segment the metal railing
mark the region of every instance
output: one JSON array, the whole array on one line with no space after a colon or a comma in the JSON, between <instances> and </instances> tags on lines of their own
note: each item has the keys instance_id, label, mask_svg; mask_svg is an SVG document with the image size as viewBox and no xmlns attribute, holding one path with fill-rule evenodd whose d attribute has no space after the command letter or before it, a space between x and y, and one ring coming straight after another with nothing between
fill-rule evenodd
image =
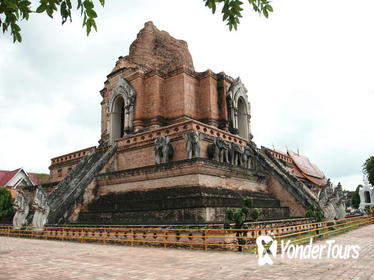
<instances>
[{"instance_id":1,"label":"metal railing","mask_svg":"<svg viewBox=\"0 0 374 280\"><path fill-rule=\"evenodd\" d=\"M256 238L261 235L271 235L277 240L290 240L291 243L303 243L307 242L312 238L319 238L332 235L359 227L368 224L374 223L374 216L362 216L339 220L332 222L323 221L325 222L312 223L280 227L274 227L242 229L200 228L179 228L171 227L167 228L155 227L119 227L67 226L46 226L43 231L36 231L31 227L27 227L20 229L15 229L10 225L0 225L0 236L44 239L49 240L55 240L85 242L97 242L114 244L137 245L149 245L167 247L180 247L209 249L234 250L239 248L244 251L256 251Z\"/></svg>"}]
</instances>

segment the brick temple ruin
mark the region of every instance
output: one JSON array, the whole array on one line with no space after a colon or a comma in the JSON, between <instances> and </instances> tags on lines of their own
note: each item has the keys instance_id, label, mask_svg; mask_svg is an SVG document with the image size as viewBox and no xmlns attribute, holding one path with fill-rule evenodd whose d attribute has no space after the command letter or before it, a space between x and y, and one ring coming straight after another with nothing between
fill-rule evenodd
<instances>
[{"instance_id":1,"label":"brick temple ruin","mask_svg":"<svg viewBox=\"0 0 374 280\"><path fill-rule=\"evenodd\" d=\"M251 112L246 89L240 78L233 78L223 72L215 73L210 70L196 73L186 42L172 37L165 31L159 31L151 22L147 22L130 47L128 56L118 58L101 91L101 136L98 147L92 147L51 159L50 169L52 192L46 193L40 188L37 193L34 209L42 209L44 200L46 218L36 218L36 225L72 222L83 224L164 224L223 223L227 209L241 207L245 196L253 197L254 207L261 208L263 219L287 218L304 216L306 209L319 207L314 187L326 184L323 173L312 186L291 171L286 159L278 157L269 149L257 147L252 140L251 125Z\"/></svg>"}]
</instances>

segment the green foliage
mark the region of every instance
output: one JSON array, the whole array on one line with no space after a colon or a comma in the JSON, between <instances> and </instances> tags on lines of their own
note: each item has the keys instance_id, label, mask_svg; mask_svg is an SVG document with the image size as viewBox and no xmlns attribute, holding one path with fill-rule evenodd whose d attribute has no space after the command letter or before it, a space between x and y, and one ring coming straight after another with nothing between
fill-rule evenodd
<instances>
[{"instance_id":1,"label":"green foliage","mask_svg":"<svg viewBox=\"0 0 374 280\"><path fill-rule=\"evenodd\" d=\"M362 185L358 185L355 191L352 196L351 201L352 206L354 209L358 209L360 204L360 202L359 189L363 187Z\"/></svg>"},{"instance_id":2,"label":"green foliage","mask_svg":"<svg viewBox=\"0 0 374 280\"><path fill-rule=\"evenodd\" d=\"M221 12L223 15L223 20L229 27L230 32L233 28L236 30L242 16L243 6L244 3L239 0L204 0L207 7L210 8L213 14L216 12L217 4L223 3L223 6ZM269 0L248 0L248 2L252 7L254 11L261 15L262 13L267 19L270 12L274 12Z\"/></svg>"},{"instance_id":3,"label":"green foliage","mask_svg":"<svg viewBox=\"0 0 374 280\"><path fill-rule=\"evenodd\" d=\"M261 212L259 209L256 208L252 210L251 215L250 215L252 220L255 221L256 221L260 218Z\"/></svg>"},{"instance_id":4,"label":"green foliage","mask_svg":"<svg viewBox=\"0 0 374 280\"><path fill-rule=\"evenodd\" d=\"M374 156L370 156L365 162L363 166L363 169L364 173L368 175L368 180L370 184L374 186Z\"/></svg>"},{"instance_id":5,"label":"green foliage","mask_svg":"<svg viewBox=\"0 0 374 280\"><path fill-rule=\"evenodd\" d=\"M258 209L253 209L253 200L249 197L245 197L243 200L243 207L239 209L235 210L229 209L226 212L226 221L223 228L228 229L232 228L235 229L246 229L249 227L245 223L249 221L257 221L261 215L261 211ZM247 231L236 231L237 241L239 245L245 245L247 240L242 238L247 236ZM242 246L238 246L239 251L242 251Z\"/></svg>"},{"instance_id":6,"label":"green foliage","mask_svg":"<svg viewBox=\"0 0 374 280\"><path fill-rule=\"evenodd\" d=\"M13 210L12 205L12 199L11 194L9 190L3 187L0 187L0 218L4 216L12 214Z\"/></svg>"},{"instance_id":7,"label":"green foliage","mask_svg":"<svg viewBox=\"0 0 374 280\"><path fill-rule=\"evenodd\" d=\"M18 21L23 20L23 19L28 20L31 12L30 5L31 7L31 2L23 0L0 0L0 26L2 29L3 33L7 32L9 28L11 33L13 36L13 41L21 42L22 38L20 32L21 30L18 24L17 25Z\"/></svg>"},{"instance_id":8,"label":"green foliage","mask_svg":"<svg viewBox=\"0 0 374 280\"><path fill-rule=\"evenodd\" d=\"M323 220L324 218L323 212L319 210L313 209L308 209L310 210L306 211L305 216L307 218L313 218L315 222L319 222Z\"/></svg>"},{"instance_id":9,"label":"green foliage","mask_svg":"<svg viewBox=\"0 0 374 280\"><path fill-rule=\"evenodd\" d=\"M63 25L68 19L72 21L71 12L73 8L71 0L39 0L38 6L34 12L32 9L31 2L26 0L0 0L0 28L2 28L3 33L10 31L13 38L13 42L22 42L21 29L19 25L18 26L19 21L29 19L30 14L35 13L46 13L49 17L53 18L54 13L59 10ZM87 35L90 34L92 27L97 31L95 19L97 15L94 9L94 4L92 0L76 0L76 7L80 12L83 17L83 24L86 28ZM103 7L106 0L99 0L99 2Z\"/></svg>"},{"instance_id":10,"label":"green foliage","mask_svg":"<svg viewBox=\"0 0 374 280\"><path fill-rule=\"evenodd\" d=\"M21 29L18 23L22 20L28 20L31 13L46 13L49 17L53 18L53 15L59 11L63 24L68 20L72 21L72 17L71 12L73 8L72 2L75 2L76 9L79 10L83 19L83 27L86 27L87 36L89 35L93 27L97 32L97 27L95 19L97 16L93 0L38 0L38 6L34 11L32 8L32 3L27 0L0 0L0 27L3 31L3 33L10 32L13 38L13 42L22 42ZM236 31L242 15L243 7L244 3L239 0L203 0L206 6L211 10L213 14L216 12L217 5L224 3L221 12L223 16L223 20L229 27L230 32L234 28ZM255 12L268 18L270 12L274 12L269 0L248 0L248 2ZM104 6L106 0L98 0L101 5Z\"/></svg>"}]
</instances>

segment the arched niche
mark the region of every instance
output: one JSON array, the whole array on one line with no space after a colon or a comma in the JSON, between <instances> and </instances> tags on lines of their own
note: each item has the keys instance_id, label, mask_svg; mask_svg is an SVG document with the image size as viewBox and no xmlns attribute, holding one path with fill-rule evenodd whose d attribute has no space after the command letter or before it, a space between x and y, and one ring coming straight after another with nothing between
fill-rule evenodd
<instances>
[{"instance_id":1,"label":"arched niche","mask_svg":"<svg viewBox=\"0 0 374 280\"><path fill-rule=\"evenodd\" d=\"M111 114L111 135L113 140L120 138L122 138L124 134L124 120L125 116L124 109L124 100L122 96L118 95L115 99L113 103L113 106Z\"/></svg>"},{"instance_id":2,"label":"arched niche","mask_svg":"<svg viewBox=\"0 0 374 280\"><path fill-rule=\"evenodd\" d=\"M247 95L247 90L239 77L234 80L229 89L227 93L228 112L229 118L229 128L231 133L237 134L242 137L250 141L252 138L250 127L250 106Z\"/></svg>"},{"instance_id":3,"label":"arched niche","mask_svg":"<svg viewBox=\"0 0 374 280\"><path fill-rule=\"evenodd\" d=\"M129 83L120 76L112 92L109 104L110 124L109 129L110 127L109 135L110 133L110 143L113 144L116 139L121 138L126 135L133 132L133 121L135 101L136 96L135 91Z\"/></svg>"},{"instance_id":4,"label":"arched niche","mask_svg":"<svg viewBox=\"0 0 374 280\"><path fill-rule=\"evenodd\" d=\"M247 109L245 103L245 102L241 96L238 100L238 108L237 112L238 126L238 132L239 136L244 137L242 138L248 139L248 126L249 128L248 117Z\"/></svg>"},{"instance_id":5,"label":"arched niche","mask_svg":"<svg viewBox=\"0 0 374 280\"><path fill-rule=\"evenodd\" d=\"M364 191L365 204L366 203L371 203L371 199L370 192L368 191Z\"/></svg>"}]
</instances>

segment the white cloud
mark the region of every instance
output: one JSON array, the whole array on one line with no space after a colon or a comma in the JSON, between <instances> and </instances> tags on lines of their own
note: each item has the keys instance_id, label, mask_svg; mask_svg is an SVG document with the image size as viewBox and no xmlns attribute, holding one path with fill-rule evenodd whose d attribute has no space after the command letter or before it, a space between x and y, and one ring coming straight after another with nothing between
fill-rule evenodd
<instances>
[{"instance_id":1,"label":"white cloud","mask_svg":"<svg viewBox=\"0 0 374 280\"><path fill-rule=\"evenodd\" d=\"M358 174L354 175L340 177L332 178L333 181L337 183L339 182L343 185L341 186L345 186L345 190L353 191L356 190L357 187L360 183L362 186L363 182L363 176Z\"/></svg>"}]
</instances>

